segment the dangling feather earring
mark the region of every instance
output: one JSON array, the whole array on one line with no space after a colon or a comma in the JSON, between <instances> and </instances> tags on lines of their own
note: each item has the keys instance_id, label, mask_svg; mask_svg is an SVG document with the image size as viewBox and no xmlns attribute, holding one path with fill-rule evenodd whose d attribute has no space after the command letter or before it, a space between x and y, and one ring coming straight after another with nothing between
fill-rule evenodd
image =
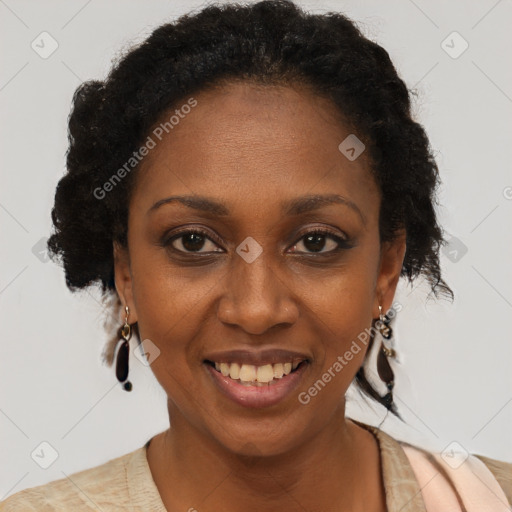
<instances>
[{"instance_id":1,"label":"dangling feather earring","mask_svg":"<svg viewBox=\"0 0 512 512\"><path fill-rule=\"evenodd\" d=\"M127 380L129 371L129 341L131 337L131 328L128 322L129 310L128 305L125 308L126 315L124 324L120 330L120 335L122 339L120 339L120 346L117 352L116 361L116 378L123 384L123 388L127 391L132 391L132 386L131 382Z\"/></svg>"},{"instance_id":2,"label":"dangling feather earring","mask_svg":"<svg viewBox=\"0 0 512 512\"><path fill-rule=\"evenodd\" d=\"M393 402L394 374L389 362L388 358L396 358L396 353L394 349L386 346L385 341L391 340L393 332L389 324L390 322L389 318L382 313L382 308L379 304L379 319L377 327L382 337L382 344L377 359L377 369L379 376L386 386L387 392L383 397L387 407L389 408Z\"/></svg>"},{"instance_id":3,"label":"dangling feather earring","mask_svg":"<svg viewBox=\"0 0 512 512\"><path fill-rule=\"evenodd\" d=\"M380 336L374 336L367 354L363 367L364 376L371 386L378 393L388 410L392 407L393 401L394 373L389 360L397 360L397 356L396 351L392 347L393 341L393 331L390 325L390 319L382 313L382 308L379 304L379 318L375 324L375 328Z\"/></svg>"}]
</instances>

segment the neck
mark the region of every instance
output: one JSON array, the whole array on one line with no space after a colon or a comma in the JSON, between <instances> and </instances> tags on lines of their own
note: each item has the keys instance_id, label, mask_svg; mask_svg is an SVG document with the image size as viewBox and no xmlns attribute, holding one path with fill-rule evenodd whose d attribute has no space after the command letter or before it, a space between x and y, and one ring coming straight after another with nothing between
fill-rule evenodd
<instances>
[{"instance_id":1,"label":"neck","mask_svg":"<svg viewBox=\"0 0 512 512\"><path fill-rule=\"evenodd\" d=\"M229 451L214 440L194 428L180 414L171 414L171 428L154 437L148 450L148 460L156 484L167 510L198 510L205 512L221 509L226 512L238 510L264 512L280 509L292 512L331 510L334 504L338 511L384 510L379 504L384 500L383 491L380 487L372 499L368 494L368 487L380 482L380 471L372 465L378 446L373 435L345 418L343 408L323 430L288 452L271 456L243 456Z\"/></svg>"}]
</instances>

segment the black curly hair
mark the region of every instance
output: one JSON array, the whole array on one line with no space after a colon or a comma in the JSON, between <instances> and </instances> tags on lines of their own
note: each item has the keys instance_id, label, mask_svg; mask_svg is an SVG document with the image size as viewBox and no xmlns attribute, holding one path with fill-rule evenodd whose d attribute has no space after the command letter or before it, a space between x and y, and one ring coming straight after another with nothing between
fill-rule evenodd
<instances>
[{"instance_id":1,"label":"black curly hair","mask_svg":"<svg viewBox=\"0 0 512 512\"><path fill-rule=\"evenodd\" d=\"M381 192L380 225L381 241L390 240L405 228L407 246L401 274L411 282L420 275L427 280L435 296L454 296L440 275L439 250L444 241L435 210L436 193L439 183L438 169L423 127L411 118L410 94L384 48L364 37L353 21L339 13L309 14L288 0L266 0L251 4L210 5L197 12L182 16L176 21L158 26L146 40L131 49L117 61L104 81L91 80L81 84L75 92L69 122L67 172L57 185L52 216L54 231L48 242L49 254L62 262L68 287L73 291L99 283L104 297L116 298L114 279L113 241L126 246L128 206L137 166L105 194L97 193L145 141L153 126L186 98L206 88L236 80L248 80L263 84L304 85L331 101L364 143L372 164L371 168ZM355 380L362 390L396 414L394 407L373 389L360 369ZM113 347L105 359L112 365Z\"/></svg>"}]
</instances>

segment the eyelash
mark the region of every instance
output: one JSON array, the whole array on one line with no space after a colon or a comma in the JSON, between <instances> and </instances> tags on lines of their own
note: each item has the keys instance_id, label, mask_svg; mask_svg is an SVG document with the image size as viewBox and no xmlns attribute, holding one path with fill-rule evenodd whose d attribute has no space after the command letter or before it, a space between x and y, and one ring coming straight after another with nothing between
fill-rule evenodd
<instances>
[{"instance_id":1,"label":"eyelash","mask_svg":"<svg viewBox=\"0 0 512 512\"><path fill-rule=\"evenodd\" d=\"M304 254L322 256L332 255L344 249L349 249L353 247L350 242L331 231L325 228L316 228L302 234L292 246L294 246L299 242L308 236L315 235L323 235L332 238L338 245L338 247L332 250L325 252L301 252L298 254ZM162 245L169 248L178 253L186 255L210 255L212 252L201 253L192 251L183 251L172 247L172 242L190 234L195 234L203 236L219 246L219 241L214 239L209 232L200 228L195 228L193 229L187 229L174 234L169 238L165 239Z\"/></svg>"}]
</instances>

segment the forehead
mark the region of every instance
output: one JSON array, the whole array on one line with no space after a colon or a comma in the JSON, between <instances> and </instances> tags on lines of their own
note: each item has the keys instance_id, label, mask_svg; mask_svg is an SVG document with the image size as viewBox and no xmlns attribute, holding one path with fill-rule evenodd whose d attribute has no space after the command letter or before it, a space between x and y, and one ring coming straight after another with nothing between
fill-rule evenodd
<instances>
[{"instance_id":1,"label":"forehead","mask_svg":"<svg viewBox=\"0 0 512 512\"><path fill-rule=\"evenodd\" d=\"M352 162L338 148L347 137L355 135L343 122L340 114L333 103L304 87L258 85L246 82L234 82L194 94L195 107L181 109L179 104L170 112L165 113L150 134L156 145L141 164L134 194L148 206L168 195L179 193L224 197L228 203L250 206L251 199L281 202L285 198L314 193L339 193L355 201L363 201L370 195L374 201L377 189L370 172L367 156L364 152ZM193 104L187 97L182 100L182 105Z\"/></svg>"}]
</instances>

